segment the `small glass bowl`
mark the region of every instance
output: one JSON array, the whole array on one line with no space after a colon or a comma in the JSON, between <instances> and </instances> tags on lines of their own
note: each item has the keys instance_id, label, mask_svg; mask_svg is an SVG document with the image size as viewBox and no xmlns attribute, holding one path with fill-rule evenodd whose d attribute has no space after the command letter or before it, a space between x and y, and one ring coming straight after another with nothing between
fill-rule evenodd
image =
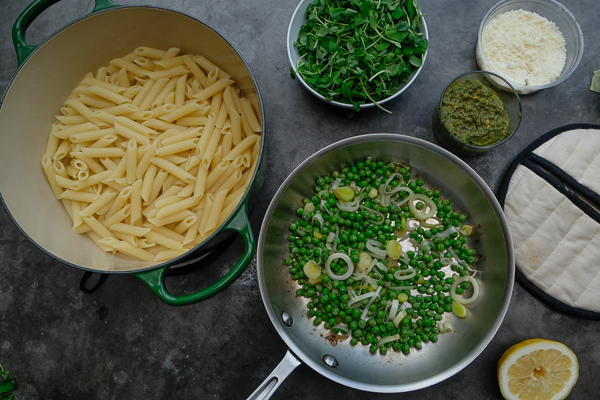
<instances>
[{"instance_id":1,"label":"small glass bowl","mask_svg":"<svg viewBox=\"0 0 600 400\"><path fill-rule=\"evenodd\" d=\"M477 155L487 151L508 141L517 130L521 120L522 111L521 102L519 96L513 87L508 81L497 74L485 71L472 71L461 74L450 82L443 91L433 115L433 129L436 137L443 146L450 151L458 155L469 156ZM465 143L449 132L441 119L441 111L443 99L448 89L461 82L470 79L475 79L494 91L503 103L507 111L509 119L508 135L503 139L497 142L487 146L478 146ZM490 83L492 79L501 82L511 91L496 91Z\"/></svg>"},{"instance_id":2,"label":"small glass bowl","mask_svg":"<svg viewBox=\"0 0 600 400\"><path fill-rule=\"evenodd\" d=\"M478 39L476 47L476 60L479 68L483 70L498 73L490 64L483 51L482 35L485 26L498 15L515 10L531 11L547 19L555 24L565 38L566 56L565 66L557 79L549 84L535 86L529 86L511 82L512 89L496 79L491 82L500 89L507 91L516 90L518 94L529 94L558 85L564 81L573 73L580 63L583 53L584 44L582 31L575 18L568 9L561 4L553 0L503 0L490 9L483 19L478 32Z\"/></svg>"}]
</instances>

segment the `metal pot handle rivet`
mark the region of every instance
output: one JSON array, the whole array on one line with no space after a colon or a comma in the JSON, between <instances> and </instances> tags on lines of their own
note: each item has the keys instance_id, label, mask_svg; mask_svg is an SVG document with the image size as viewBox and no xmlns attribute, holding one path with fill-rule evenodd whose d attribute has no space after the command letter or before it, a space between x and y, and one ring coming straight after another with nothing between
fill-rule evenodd
<instances>
[{"instance_id":1,"label":"metal pot handle rivet","mask_svg":"<svg viewBox=\"0 0 600 400\"><path fill-rule=\"evenodd\" d=\"M327 354L323 356L323 362L328 366L332 368L337 368L339 364L336 358L333 356L329 354Z\"/></svg>"}]
</instances>

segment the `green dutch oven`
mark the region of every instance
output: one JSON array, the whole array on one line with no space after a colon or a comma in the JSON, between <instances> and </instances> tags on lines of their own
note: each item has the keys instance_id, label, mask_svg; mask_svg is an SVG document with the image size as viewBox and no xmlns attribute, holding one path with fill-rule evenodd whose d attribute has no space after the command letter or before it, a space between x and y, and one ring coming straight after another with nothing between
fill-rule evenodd
<instances>
[{"instance_id":1,"label":"green dutch oven","mask_svg":"<svg viewBox=\"0 0 600 400\"><path fill-rule=\"evenodd\" d=\"M146 6L124 7L107 0L97 0L91 13L72 22L37 46L28 45L24 38L27 29L37 16L59 0L36 0L23 11L13 26L13 38L19 66L0 102L0 192L3 203L12 219L24 235L43 251L63 263L86 271L110 274L128 273L134 274L148 285L160 299L171 305L184 305L207 299L230 285L244 270L255 255L256 247L248 216L254 206L262 181L262 169L265 141L262 141L258 164L248 190L230 217L204 242L180 257L161 263L144 262L102 252L87 236L73 233L69 219L60 202L55 199L42 170L40 161L45 149L52 122L65 100L86 73L93 72L113 59L129 53L139 45L160 48L179 47L183 53L201 54L229 72L242 92L260 111L264 131L264 109L255 79L246 63L236 49L221 35L211 27L191 16L168 9ZM189 263L194 260L233 239L235 232L243 237L245 248L237 263L217 282L197 292L181 296L174 296L167 291L164 279L169 268Z\"/></svg>"}]
</instances>

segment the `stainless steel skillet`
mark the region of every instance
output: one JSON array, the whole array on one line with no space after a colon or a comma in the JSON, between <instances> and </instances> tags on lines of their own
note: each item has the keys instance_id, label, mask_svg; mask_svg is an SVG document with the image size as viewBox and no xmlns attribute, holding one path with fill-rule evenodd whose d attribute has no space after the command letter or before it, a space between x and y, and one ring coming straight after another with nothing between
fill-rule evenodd
<instances>
[{"instance_id":1,"label":"stainless steel skillet","mask_svg":"<svg viewBox=\"0 0 600 400\"><path fill-rule=\"evenodd\" d=\"M257 255L258 278L264 305L275 328L290 350L279 365L250 398L268 398L301 361L326 377L346 386L366 391L394 393L410 391L427 387L450 377L464 368L480 354L495 335L506 313L510 301L514 280L514 258L512 241L504 215L494 195L485 183L468 165L452 154L437 146L419 139L393 134L371 134L350 138L333 144L315 153L294 170L277 191L266 213L260 232ZM296 210L304 198L311 196L316 178L356 162L369 156L375 159L405 161L427 182L443 189L444 195L452 199L458 208L469 213L478 226L472 245L483 258L477 266L482 272L477 276L482 287L479 300L470 309L470 316L464 319L448 316L457 332L440 335L438 343L426 343L421 350L412 350L410 355L391 352L384 356L370 354L367 347L338 343L335 347L323 337L329 333L322 327L315 327L307 316L306 299L296 297L297 284L293 281L283 261L288 257L288 226L294 219Z\"/></svg>"}]
</instances>

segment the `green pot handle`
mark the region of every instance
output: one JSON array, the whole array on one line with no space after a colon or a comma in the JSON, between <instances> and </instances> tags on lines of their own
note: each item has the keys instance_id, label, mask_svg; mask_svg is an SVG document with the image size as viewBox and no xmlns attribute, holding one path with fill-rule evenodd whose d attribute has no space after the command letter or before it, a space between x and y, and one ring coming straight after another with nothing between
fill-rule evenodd
<instances>
[{"instance_id":1,"label":"green pot handle","mask_svg":"<svg viewBox=\"0 0 600 400\"><path fill-rule=\"evenodd\" d=\"M60 0L34 0L18 17L13 26L12 33L13 41L17 55L18 65L21 65L36 48L37 46L27 44L25 40L25 35L26 31L33 21L45 10ZM95 6L91 13L119 6L110 0L95 0Z\"/></svg>"},{"instance_id":2,"label":"green pot handle","mask_svg":"<svg viewBox=\"0 0 600 400\"><path fill-rule=\"evenodd\" d=\"M170 266L155 269L136 274L158 297L166 303L172 305L185 305L205 300L215 295L233 283L246 268L256 253L256 243L251 229L247 211L247 202L245 202L238 209L237 214L221 229L234 231L238 233L244 238L245 244L245 249L243 254L234 267L223 277L218 281L210 286L198 292L181 296L175 296L169 293L166 289L164 280L167 272Z\"/></svg>"}]
</instances>

